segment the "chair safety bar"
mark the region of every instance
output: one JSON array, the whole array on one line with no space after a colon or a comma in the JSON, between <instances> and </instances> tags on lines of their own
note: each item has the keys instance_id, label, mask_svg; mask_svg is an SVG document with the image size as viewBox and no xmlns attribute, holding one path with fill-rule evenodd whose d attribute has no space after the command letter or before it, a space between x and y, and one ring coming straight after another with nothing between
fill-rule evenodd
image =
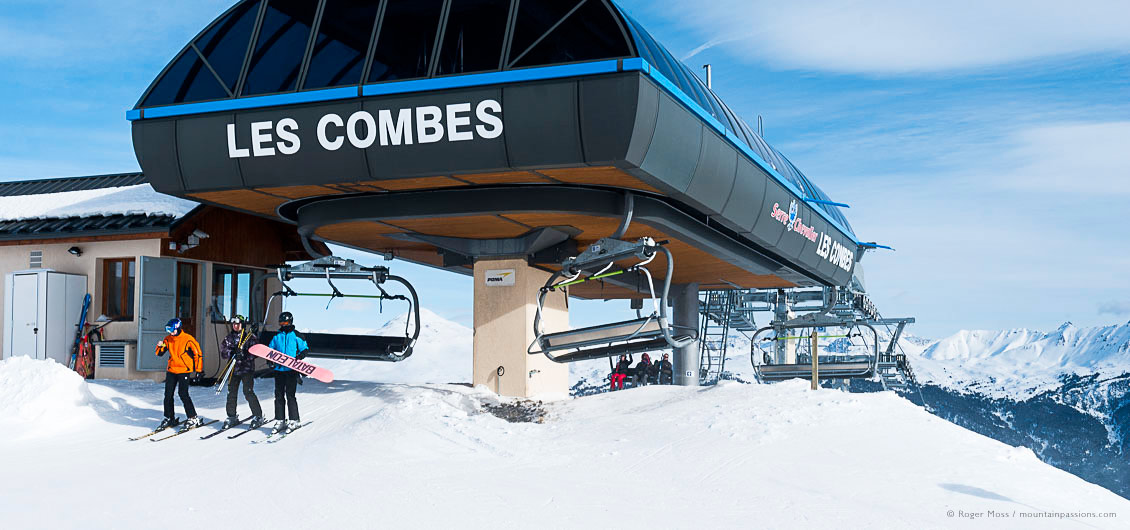
<instances>
[{"instance_id":1,"label":"chair safety bar","mask_svg":"<svg viewBox=\"0 0 1130 530\"><path fill-rule=\"evenodd\" d=\"M270 296L263 318L261 329L265 327L267 316L275 299L296 296L329 297L331 304L334 298L359 298L406 301L410 304L408 317L405 323L405 335L401 337L388 337L313 333L303 334L310 348L308 355L312 357L399 362L410 356L421 331L419 303L417 292L405 278L390 274L387 267L363 267L348 259L329 256L295 266L279 265L276 269L276 275L284 288ZM332 279L358 279L371 281L379 291L380 295L359 295L342 293L333 282ZM332 293L300 293L293 290L286 282L298 278L325 279L332 289ZM409 292L409 296L389 294L382 285L389 281L399 283ZM270 340L263 338L274 334L263 333L260 340ZM414 330L409 332L410 325Z\"/></svg>"},{"instance_id":2,"label":"chair safety bar","mask_svg":"<svg viewBox=\"0 0 1130 530\"><path fill-rule=\"evenodd\" d=\"M564 363L634 353L684 347L697 340L697 329L685 329L669 325L666 309L673 269L673 257L664 244L645 237L633 243L609 238L600 239L579 256L566 259L558 272L554 273L540 290L534 324L535 340L526 351L530 354L541 353L554 362ZM545 298L551 292L565 290L570 286L585 282L636 271L644 273L655 311L650 315L631 320L546 334L541 325ZM666 274L660 296L656 295L651 275L646 267L660 251L666 258ZM612 270L616 261L633 258L641 261L630 267Z\"/></svg>"},{"instance_id":3,"label":"chair safety bar","mask_svg":"<svg viewBox=\"0 0 1130 530\"><path fill-rule=\"evenodd\" d=\"M809 352L817 357L818 378L825 379L867 378L873 377L879 359L878 338L877 331L868 323L853 320L842 322L841 327L851 328L845 335L821 335L817 338L841 338L862 337L862 333L855 330L861 326L870 329L874 338L871 346L873 351L868 355L852 356L845 359L843 355L832 361L821 361L818 352ZM805 363L775 364L759 363L755 352L760 351L758 345L760 336L770 331L784 332L798 329L813 328L812 324L772 325L757 330L751 340L751 361L758 381L777 381L796 378L812 378L812 362ZM792 339L802 340L810 338L802 334L793 336L789 335L762 339L762 341L773 341ZM831 322L822 322L820 327L836 326Z\"/></svg>"}]
</instances>

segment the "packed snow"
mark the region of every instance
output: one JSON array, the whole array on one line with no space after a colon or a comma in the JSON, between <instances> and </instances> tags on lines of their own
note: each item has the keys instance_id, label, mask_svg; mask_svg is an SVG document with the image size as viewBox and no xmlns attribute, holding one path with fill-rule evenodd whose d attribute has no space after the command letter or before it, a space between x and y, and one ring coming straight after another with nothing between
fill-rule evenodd
<instances>
[{"instance_id":1,"label":"packed snow","mask_svg":"<svg viewBox=\"0 0 1130 530\"><path fill-rule=\"evenodd\" d=\"M0 197L0 221L28 219L46 219L78 217L141 214L152 216L166 216L181 217L197 207L197 203L158 193L148 183L131 186L31 195Z\"/></svg>"},{"instance_id":2,"label":"packed snow","mask_svg":"<svg viewBox=\"0 0 1130 530\"><path fill-rule=\"evenodd\" d=\"M805 527L898 528L966 528L974 517L995 528L1125 527L1130 501L1039 461L1029 450L1005 445L934 417L893 393L850 394L834 390L809 391L803 381L766 385L727 382L704 388L657 386L544 403L544 423L510 423L488 412L488 406L517 402L465 385L433 382L466 380L470 362L467 329L433 316L423 336L449 340L431 347L423 340L414 357L381 370L337 365L338 379L329 385L308 379L297 392L303 421L312 423L275 444L263 444L265 433L198 440L212 426L158 443L126 440L146 432L161 419L162 384L149 382L85 381L53 361L0 360L0 454L5 454L0 499L5 528L115 528L220 526L238 528L417 527L523 528L538 527L788 528ZM191 391L202 416L222 419L225 395L195 386ZM255 387L266 411L272 410L273 381L261 378ZM1062 520L1045 512L1085 513ZM240 413L249 414L241 396Z\"/></svg>"}]
</instances>

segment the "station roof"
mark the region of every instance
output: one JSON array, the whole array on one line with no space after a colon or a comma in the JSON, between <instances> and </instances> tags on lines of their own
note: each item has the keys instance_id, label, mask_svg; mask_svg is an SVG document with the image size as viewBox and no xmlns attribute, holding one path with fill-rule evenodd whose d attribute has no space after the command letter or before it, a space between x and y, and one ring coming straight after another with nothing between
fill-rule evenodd
<instances>
[{"instance_id":1,"label":"station roof","mask_svg":"<svg viewBox=\"0 0 1130 530\"><path fill-rule=\"evenodd\" d=\"M153 190L141 172L123 174L0 182L0 240L22 240L166 231L199 205L193 202L161 194Z\"/></svg>"},{"instance_id":2,"label":"station roof","mask_svg":"<svg viewBox=\"0 0 1130 530\"><path fill-rule=\"evenodd\" d=\"M443 81L451 77L511 73L520 76L522 69L641 58L676 91L711 118L733 139L751 150L765 170L788 182L797 193L854 239L850 224L832 200L791 162L745 123L694 73L613 2L606 0L535 1L531 0L390 0L363 2L348 0L241 0L192 40L153 82L129 114L131 119L163 115L159 112L142 114L142 110L178 106L200 112L239 108L222 102L241 102L248 109L250 100L297 103L381 93L381 85L417 80L419 89L445 88Z\"/></svg>"}]
</instances>

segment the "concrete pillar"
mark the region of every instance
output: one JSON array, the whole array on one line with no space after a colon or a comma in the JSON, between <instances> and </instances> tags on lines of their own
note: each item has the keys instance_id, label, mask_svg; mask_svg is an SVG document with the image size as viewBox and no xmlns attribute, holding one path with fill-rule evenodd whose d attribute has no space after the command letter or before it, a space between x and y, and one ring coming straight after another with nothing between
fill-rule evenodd
<instances>
[{"instance_id":1,"label":"concrete pillar","mask_svg":"<svg viewBox=\"0 0 1130 530\"><path fill-rule=\"evenodd\" d=\"M669 294L672 304L671 316L673 325L699 330L698 291L698 285L693 283L672 286ZM684 386L699 386L700 382L699 371L699 345L697 341L673 351L674 384Z\"/></svg>"},{"instance_id":2,"label":"concrete pillar","mask_svg":"<svg viewBox=\"0 0 1130 530\"><path fill-rule=\"evenodd\" d=\"M567 394L569 383L568 365L551 362L543 354L529 355L526 350L534 339L533 323L537 307L538 292L551 273L529 267L524 259L499 259L495 260L476 260L474 267L474 297L473 384L486 386L504 396L529 397L540 394ZM549 293L542 316L543 329L547 331L561 331L568 328L568 307L563 293ZM500 378L496 372L500 366L504 368L504 373Z\"/></svg>"}]
</instances>

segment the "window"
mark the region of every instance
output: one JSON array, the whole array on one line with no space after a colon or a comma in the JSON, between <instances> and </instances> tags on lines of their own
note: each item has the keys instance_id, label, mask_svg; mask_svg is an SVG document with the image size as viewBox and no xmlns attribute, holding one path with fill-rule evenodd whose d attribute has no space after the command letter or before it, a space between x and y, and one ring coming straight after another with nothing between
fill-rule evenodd
<instances>
[{"instance_id":1,"label":"window","mask_svg":"<svg viewBox=\"0 0 1130 530\"><path fill-rule=\"evenodd\" d=\"M629 56L630 51L624 36L613 15L600 0L587 0L578 4L571 2L520 2L510 54L511 66L519 67L595 60Z\"/></svg>"},{"instance_id":2,"label":"window","mask_svg":"<svg viewBox=\"0 0 1130 530\"><path fill-rule=\"evenodd\" d=\"M213 266L212 305L210 309L213 322L225 322L235 315L250 317L251 307L251 291L253 270L222 266Z\"/></svg>"},{"instance_id":3,"label":"window","mask_svg":"<svg viewBox=\"0 0 1130 530\"><path fill-rule=\"evenodd\" d=\"M499 70L503 45L510 4L510 0L452 0L439 57L437 75Z\"/></svg>"},{"instance_id":4,"label":"window","mask_svg":"<svg viewBox=\"0 0 1130 530\"><path fill-rule=\"evenodd\" d=\"M153 88L144 101L143 107L218 99L228 97L227 92L212 73L207 69L197 53L190 47L184 51L173 63Z\"/></svg>"},{"instance_id":5,"label":"window","mask_svg":"<svg viewBox=\"0 0 1130 530\"><path fill-rule=\"evenodd\" d=\"M307 46L316 11L317 3L304 0L270 0L255 44L242 94L246 96L291 91L295 89Z\"/></svg>"},{"instance_id":6,"label":"window","mask_svg":"<svg viewBox=\"0 0 1130 530\"><path fill-rule=\"evenodd\" d=\"M207 62L216 72L230 91L234 93L261 4L260 0L241 4L216 23L194 43Z\"/></svg>"},{"instance_id":7,"label":"window","mask_svg":"<svg viewBox=\"0 0 1130 530\"><path fill-rule=\"evenodd\" d=\"M358 84L361 80L362 70L378 8L380 3L368 0L327 0L316 39L303 89L316 89Z\"/></svg>"},{"instance_id":8,"label":"window","mask_svg":"<svg viewBox=\"0 0 1130 530\"><path fill-rule=\"evenodd\" d=\"M102 314L115 321L130 321L134 319L135 262L134 258L123 258L119 259L107 259L103 261L102 277L103 281L102 300Z\"/></svg>"},{"instance_id":9,"label":"window","mask_svg":"<svg viewBox=\"0 0 1130 530\"><path fill-rule=\"evenodd\" d=\"M444 0L389 1L379 30L368 81L373 82L418 78L427 76L433 59L432 50L434 46Z\"/></svg>"}]
</instances>

